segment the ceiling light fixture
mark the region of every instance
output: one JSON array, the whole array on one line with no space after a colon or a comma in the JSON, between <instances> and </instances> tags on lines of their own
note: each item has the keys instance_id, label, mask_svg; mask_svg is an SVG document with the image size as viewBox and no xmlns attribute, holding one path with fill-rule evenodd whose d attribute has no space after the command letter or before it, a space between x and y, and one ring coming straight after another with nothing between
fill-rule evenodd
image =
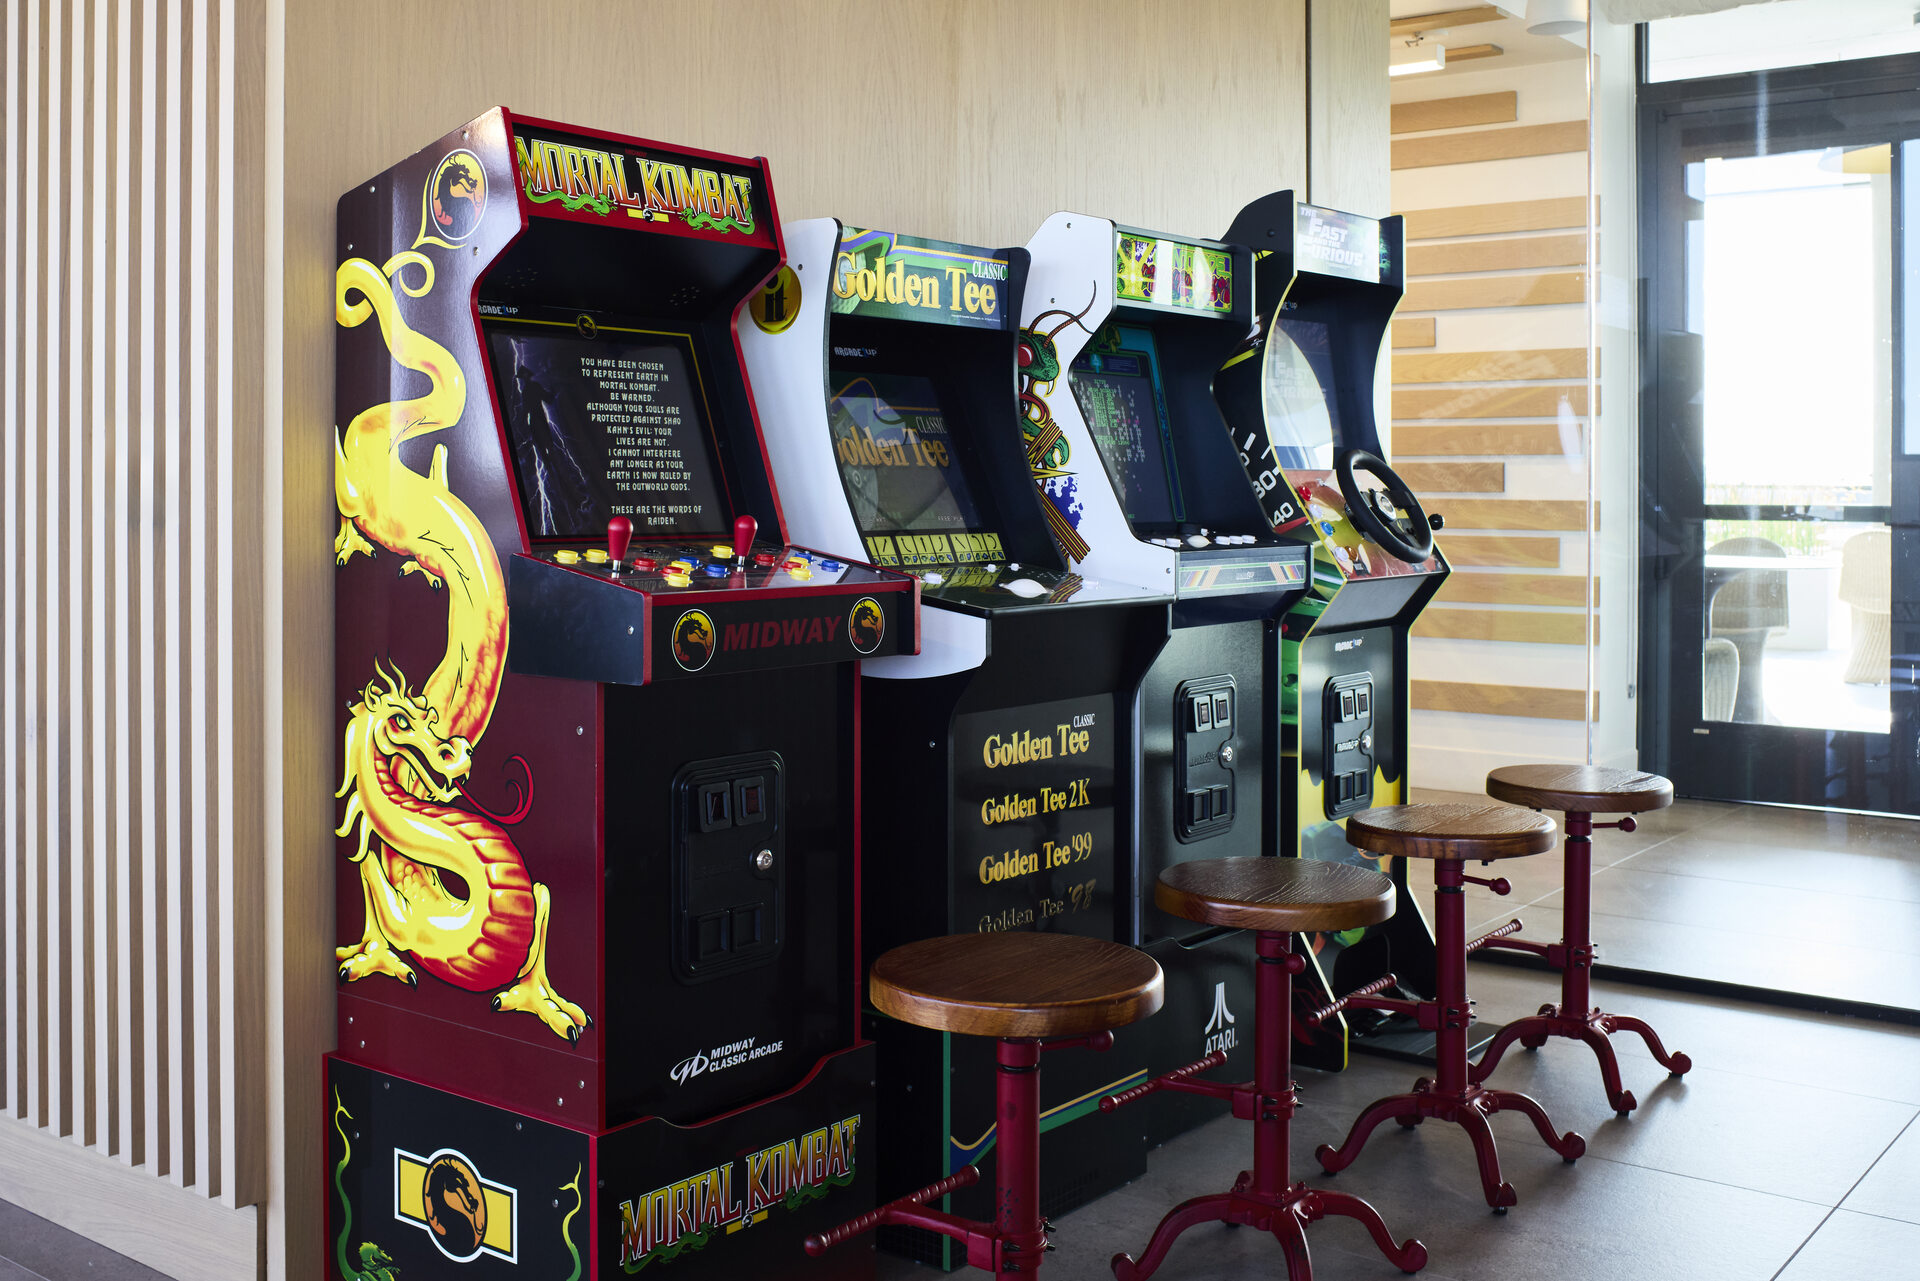
<instances>
[{"instance_id":1,"label":"ceiling light fixture","mask_svg":"<svg viewBox=\"0 0 1920 1281\"><path fill-rule=\"evenodd\" d=\"M1587 0L1527 0L1527 32L1532 35L1565 37L1584 33L1587 27L1588 13Z\"/></svg>"},{"instance_id":2,"label":"ceiling light fixture","mask_svg":"<svg viewBox=\"0 0 1920 1281\"><path fill-rule=\"evenodd\" d=\"M1444 70L1446 63L1446 49L1445 45L1426 43L1422 34L1417 34L1410 39L1397 43L1390 56L1389 75L1394 77Z\"/></svg>"}]
</instances>

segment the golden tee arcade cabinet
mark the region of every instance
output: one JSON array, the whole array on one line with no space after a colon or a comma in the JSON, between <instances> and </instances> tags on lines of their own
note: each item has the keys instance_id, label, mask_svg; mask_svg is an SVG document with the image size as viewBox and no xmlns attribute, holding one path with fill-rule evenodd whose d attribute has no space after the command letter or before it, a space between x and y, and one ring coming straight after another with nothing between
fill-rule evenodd
<instances>
[{"instance_id":1,"label":"golden tee arcade cabinet","mask_svg":"<svg viewBox=\"0 0 1920 1281\"><path fill-rule=\"evenodd\" d=\"M496 108L340 199L336 280L337 671L344 767L338 807L338 1045L326 1071L330 1274L349 1280L612 1277L667 1263L680 1278L870 1276L871 1250L845 1249L809 1261L800 1240L872 1206L872 1051L857 1020L858 663L917 650L916 585L912 578L788 544L734 336L739 312L781 265L781 239L764 163L522 118Z\"/></svg>"},{"instance_id":2,"label":"golden tee arcade cabinet","mask_svg":"<svg viewBox=\"0 0 1920 1281\"><path fill-rule=\"evenodd\" d=\"M1281 853L1337 861L1374 862L1345 841L1344 820L1351 812L1408 801L1408 642L1411 626L1450 572L1432 537L1441 526L1387 463L1375 409L1376 374L1392 314L1405 290L1402 219L1379 220L1300 203L1286 190L1252 202L1234 221L1227 238L1254 247L1261 312L1255 333L1219 374L1215 391L1272 527L1307 541L1313 550L1313 590L1289 611L1282 628L1284 754L1279 786ZM1396 916L1383 925L1313 940L1306 999L1320 1004L1389 973L1422 995L1433 992L1435 946L1417 894L1408 891L1403 859L1389 869L1400 891ZM1359 1015L1377 1048L1417 1056L1430 1050L1434 1034L1384 1022L1372 1014ZM1297 1057L1317 1067L1344 1067L1347 1016L1335 1013Z\"/></svg>"}]
</instances>

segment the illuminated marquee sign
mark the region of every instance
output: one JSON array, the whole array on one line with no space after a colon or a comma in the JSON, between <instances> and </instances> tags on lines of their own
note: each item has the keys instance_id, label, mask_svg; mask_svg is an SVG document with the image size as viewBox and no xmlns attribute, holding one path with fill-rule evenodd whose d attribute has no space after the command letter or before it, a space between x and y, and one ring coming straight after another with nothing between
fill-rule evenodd
<instances>
[{"instance_id":1,"label":"illuminated marquee sign","mask_svg":"<svg viewBox=\"0 0 1920 1281\"><path fill-rule=\"evenodd\" d=\"M517 129L513 140L520 191L535 211L584 220L676 224L683 229L712 236L770 243L764 195L757 172L711 159L644 152L607 140Z\"/></svg>"}]
</instances>

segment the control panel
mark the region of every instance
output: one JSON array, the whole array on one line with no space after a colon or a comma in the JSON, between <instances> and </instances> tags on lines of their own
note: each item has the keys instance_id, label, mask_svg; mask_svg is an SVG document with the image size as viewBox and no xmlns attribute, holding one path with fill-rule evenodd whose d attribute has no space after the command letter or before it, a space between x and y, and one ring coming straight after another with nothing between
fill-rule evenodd
<instances>
[{"instance_id":1,"label":"control panel","mask_svg":"<svg viewBox=\"0 0 1920 1281\"><path fill-rule=\"evenodd\" d=\"M1327 818L1336 818L1371 807L1376 758L1374 734L1374 683L1371 673L1359 672L1333 677L1324 688L1324 714L1325 810Z\"/></svg>"},{"instance_id":2,"label":"control panel","mask_svg":"<svg viewBox=\"0 0 1920 1281\"><path fill-rule=\"evenodd\" d=\"M1175 736L1176 836L1185 843L1223 834L1233 825L1236 799L1235 777L1237 704L1237 690L1233 676L1223 675L1184 681L1176 688L1174 715Z\"/></svg>"},{"instance_id":3,"label":"control panel","mask_svg":"<svg viewBox=\"0 0 1920 1281\"><path fill-rule=\"evenodd\" d=\"M777 753L765 752L692 763L675 776L672 878L674 959L680 978L695 982L770 963L779 953L784 932L785 868L782 762Z\"/></svg>"}]
</instances>

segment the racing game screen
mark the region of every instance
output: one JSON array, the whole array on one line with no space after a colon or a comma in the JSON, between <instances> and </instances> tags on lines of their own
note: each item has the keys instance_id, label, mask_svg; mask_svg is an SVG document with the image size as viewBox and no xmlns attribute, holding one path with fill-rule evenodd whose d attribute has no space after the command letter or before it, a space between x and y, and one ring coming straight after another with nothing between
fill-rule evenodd
<instances>
[{"instance_id":1,"label":"racing game screen","mask_svg":"<svg viewBox=\"0 0 1920 1281\"><path fill-rule=\"evenodd\" d=\"M1328 325L1318 321L1282 320L1274 326L1265 356L1262 389L1263 413L1278 465L1286 470L1327 470L1333 466L1336 431L1331 394L1332 358Z\"/></svg>"}]
</instances>

